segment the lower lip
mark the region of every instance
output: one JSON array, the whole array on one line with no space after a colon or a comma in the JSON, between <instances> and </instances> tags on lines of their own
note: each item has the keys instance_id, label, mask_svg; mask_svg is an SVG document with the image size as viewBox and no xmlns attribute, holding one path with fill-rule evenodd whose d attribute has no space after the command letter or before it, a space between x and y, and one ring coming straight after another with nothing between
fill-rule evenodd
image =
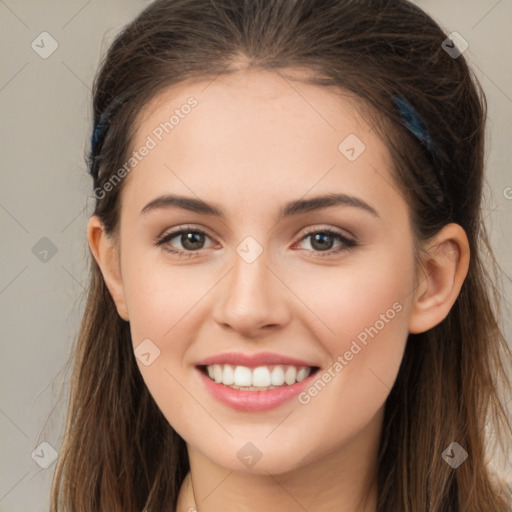
<instances>
[{"instance_id":1,"label":"lower lip","mask_svg":"<svg viewBox=\"0 0 512 512\"><path fill-rule=\"evenodd\" d=\"M213 397L234 409L242 411L263 411L275 408L301 393L310 383L317 372L312 374L302 381L291 385L276 388L264 391L253 391L237 390L215 382L205 375L200 369L196 368L204 384Z\"/></svg>"}]
</instances>

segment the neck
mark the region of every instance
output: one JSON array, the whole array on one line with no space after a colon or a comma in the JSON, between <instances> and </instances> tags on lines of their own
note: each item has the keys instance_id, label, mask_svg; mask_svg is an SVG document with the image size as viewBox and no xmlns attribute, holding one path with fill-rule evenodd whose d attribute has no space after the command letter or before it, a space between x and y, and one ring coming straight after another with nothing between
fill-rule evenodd
<instances>
[{"instance_id":1,"label":"neck","mask_svg":"<svg viewBox=\"0 0 512 512\"><path fill-rule=\"evenodd\" d=\"M286 510L290 512L325 512L335 510L342 512L377 512L377 460L382 422L382 409L364 429L348 442L324 455L313 462L279 474L245 472L226 469L217 465L191 446L187 445L191 469L182 485L179 495L176 512L211 512L221 510L228 512L254 512L264 510L271 512Z\"/></svg>"}]
</instances>

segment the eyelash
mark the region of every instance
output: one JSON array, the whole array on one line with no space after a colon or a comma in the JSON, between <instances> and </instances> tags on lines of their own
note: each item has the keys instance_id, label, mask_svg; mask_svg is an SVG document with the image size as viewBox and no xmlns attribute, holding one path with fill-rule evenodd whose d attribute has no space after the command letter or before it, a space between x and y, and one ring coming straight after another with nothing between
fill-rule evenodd
<instances>
[{"instance_id":1,"label":"eyelash","mask_svg":"<svg viewBox=\"0 0 512 512\"><path fill-rule=\"evenodd\" d=\"M312 229L308 231L300 238L299 243L314 234L322 234L331 236L338 239L343 245L343 246L325 251L311 251L317 253L321 257L327 257L349 251L359 245L358 243L353 240L346 237L339 232L328 228L323 229ZM199 228L185 227L180 228L180 229L164 235L156 240L155 245L158 247L163 246L176 237L185 233L203 234L209 238L207 233ZM173 249L169 247L164 247L164 250L173 254L181 258L188 258L198 256L201 250L191 251L185 251Z\"/></svg>"}]
</instances>

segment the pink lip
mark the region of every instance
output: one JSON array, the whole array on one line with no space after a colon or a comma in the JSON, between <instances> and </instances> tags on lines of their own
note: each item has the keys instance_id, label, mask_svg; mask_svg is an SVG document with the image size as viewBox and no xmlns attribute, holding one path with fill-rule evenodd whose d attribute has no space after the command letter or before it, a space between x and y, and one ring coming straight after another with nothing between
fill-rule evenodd
<instances>
[{"instance_id":1,"label":"pink lip","mask_svg":"<svg viewBox=\"0 0 512 512\"><path fill-rule=\"evenodd\" d=\"M254 368L259 366L288 365L299 367L314 367L318 366L306 361L286 356L268 352L253 354L247 354L235 352L231 352L208 357L195 363L196 369L207 390L219 401L237 410L251 412L268 410L278 406L297 395L310 384L316 372L302 381L292 385L279 387L265 391L251 391L237 390L211 380L199 367L221 364L239 365Z\"/></svg>"},{"instance_id":2,"label":"pink lip","mask_svg":"<svg viewBox=\"0 0 512 512\"><path fill-rule=\"evenodd\" d=\"M209 366L215 364L227 364L251 367L278 365L289 365L299 367L307 367L318 366L305 361L286 356L268 352L264 352L255 354L246 354L234 352L230 352L209 357L195 363L196 366Z\"/></svg>"},{"instance_id":3,"label":"pink lip","mask_svg":"<svg viewBox=\"0 0 512 512\"><path fill-rule=\"evenodd\" d=\"M197 367L196 370L209 393L216 399L222 403L232 408L240 411L251 412L265 411L277 407L301 393L306 388L310 385L317 372L312 374L300 382L291 385L279 387L270 390L262 391L251 391L237 390L216 382L212 380L199 369Z\"/></svg>"},{"instance_id":4,"label":"pink lip","mask_svg":"<svg viewBox=\"0 0 512 512\"><path fill-rule=\"evenodd\" d=\"M208 391L219 401L237 410L248 412L265 411L276 407L298 395L310 384L311 380L316 374L311 375L302 381L289 386L285 386L265 391L246 391L233 389L227 386L215 382L198 370L201 378Z\"/></svg>"}]
</instances>

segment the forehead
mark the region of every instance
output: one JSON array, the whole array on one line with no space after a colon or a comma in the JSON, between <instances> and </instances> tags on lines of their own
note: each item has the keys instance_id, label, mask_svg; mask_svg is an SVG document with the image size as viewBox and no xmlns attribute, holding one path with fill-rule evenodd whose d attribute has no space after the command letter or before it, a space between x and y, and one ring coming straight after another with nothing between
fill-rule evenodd
<instances>
[{"instance_id":1,"label":"forehead","mask_svg":"<svg viewBox=\"0 0 512 512\"><path fill-rule=\"evenodd\" d=\"M310 190L315 193L324 193L342 186L351 192L367 195L382 193L390 200L398 192L390 172L392 162L386 147L361 114L361 101L349 93L301 82L301 73L293 73L300 80L292 80L290 73L256 70L246 70L226 75L191 80L169 87L150 101L141 112L136 122L132 150L142 147L151 138L153 147L127 178L137 186L126 185L131 198L139 203L148 200L163 188L177 189L200 196L214 192L220 200L262 198L266 201L286 193L295 198L305 195Z\"/></svg>"},{"instance_id":2,"label":"forehead","mask_svg":"<svg viewBox=\"0 0 512 512\"><path fill-rule=\"evenodd\" d=\"M196 99L201 111L201 122L182 123L179 130L174 130L174 134L185 131L188 125L192 124L195 132L201 123L207 128L211 127L209 116L215 115L216 121L224 128L231 126L235 129L249 125L253 128L260 127L269 121L277 128L286 127L285 137L287 133L293 136L291 123L298 118L301 122L299 126L301 132L310 137L315 131L329 130L334 132L346 128L344 121L362 123L361 129L368 128L368 124L362 120L361 111L364 104L361 99L348 91L338 88L313 85L305 82L309 74L305 69L292 69L273 71L257 69L244 69L227 74L189 79L164 89L147 103L136 120L137 136L140 137L158 123L169 119L173 112L179 114L181 110L187 110L186 105L192 98ZM232 116L242 111L251 112L251 117ZM221 116L219 110L226 114Z\"/></svg>"}]
</instances>

